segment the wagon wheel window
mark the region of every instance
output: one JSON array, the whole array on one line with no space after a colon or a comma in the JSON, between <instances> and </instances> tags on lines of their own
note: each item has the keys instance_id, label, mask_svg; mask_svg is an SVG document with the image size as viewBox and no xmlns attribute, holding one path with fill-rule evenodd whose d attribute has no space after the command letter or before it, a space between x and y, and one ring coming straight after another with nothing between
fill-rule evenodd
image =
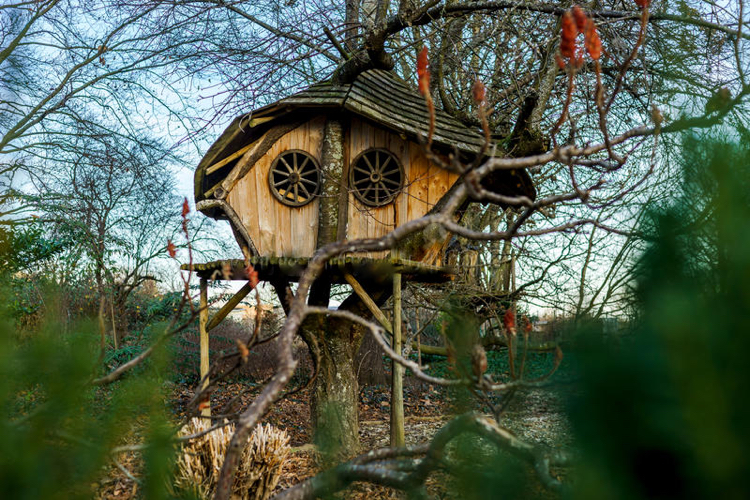
<instances>
[{"instance_id":1,"label":"wagon wheel window","mask_svg":"<svg viewBox=\"0 0 750 500\"><path fill-rule=\"evenodd\" d=\"M382 206L388 204L399 194L403 187L403 169L397 158L389 151L382 149L369 149L360 154L352 163L349 174L349 183L355 197L364 204L371 206Z\"/></svg>"},{"instance_id":2,"label":"wagon wheel window","mask_svg":"<svg viewBox=\"0 0 750 500\"><path fill-rule=\"evenodd\" d=\"M286 205L299 207L310 203L318 193L320 186L320 169L316 160L306 152L299 150L287 150L279 155L273 162L269 171L268 180L270 189L277 200Z\"/></svg>"}]
</instances>

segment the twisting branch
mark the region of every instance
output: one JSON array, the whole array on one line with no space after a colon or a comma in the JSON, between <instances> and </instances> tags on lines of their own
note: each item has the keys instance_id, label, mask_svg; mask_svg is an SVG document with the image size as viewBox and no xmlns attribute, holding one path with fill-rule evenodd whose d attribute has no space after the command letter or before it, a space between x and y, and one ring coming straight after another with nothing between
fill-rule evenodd
<instances>
[{"instance_id":1,"label":"twisting branch","mask_svg":"<svg viewBox=\"0 0 750 500\"><path fill-rule=\"evenodd\" d=\"M547 454L540 449L522 441L481 414L471 412L457 416L440 429L430 442L411 448L386 448L369 452L302 482L274 496L272 500L305 500L317 498L324 494L330 494L342 490L355 481L365 481L417 493L423 486L430 473L446 465L446 449L449 443L461 435L467 433L479 435L495 445L528 462L538 473L545 487L551 490L561 492L566 490L565 486L549 472L550 465L562 465L570 463L572 457L559 451ZM393 470L393 466L402 463L398 459L411 458L424 455L410 473Z\"/></svg>"}]
</instances>

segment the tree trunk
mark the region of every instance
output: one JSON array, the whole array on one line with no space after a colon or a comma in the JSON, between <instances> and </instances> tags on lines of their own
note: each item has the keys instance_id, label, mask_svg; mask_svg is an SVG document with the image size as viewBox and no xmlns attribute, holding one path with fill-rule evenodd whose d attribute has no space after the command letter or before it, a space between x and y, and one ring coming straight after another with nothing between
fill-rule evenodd
<instances>
[{"instance_id":1,"label":"tree trunk","mask_svg":"<svg viewBox=\"0 0 750 500\"><path fill-rule=\"evenodd\" d=\"M111 323L112 327L112 332L113 346L116 351L119 348L118 333L116 326L115 315L114 308L115 310L114 300L114 296L110 302Z\"/></svg>"},{"instance_id":2,"label":"tree trunk","mask_svg":"<svg viewBox=\"0 0 750 500\"><path fill-rule=\"evenodd\" d=\"M317 443L324 463L329 464L356 454L359 448L358 429L358 386L356 376L355 355L361 339L361 333L357 335L351 323L319 317L305 321L303 338L307 341L313 355L318 357L318 372L313 393L311 413ZM318 221L317 248L338 240L341 223L340 198L342 191L345 149L344 127L340 120L328 119L325 125L321 159L322 181ZM308 301L311 305L328 307L331 286L323 276L313 284Z\"/></svg>"},{"instance_id":3,"label":"tree trunk","mask_svg":"<svg viewBox=\"0 0 750 500\"><path fill-rule=\"evenodd\" d=\"M342 186L345 181L342 177L344 166L345 147L344 126L340 120L328 119L325 124L321 161L322 178L319 198L317 248L336 241L339 235L339 226L344 227L346 219L341 220L339 211L341 207L340 195L347 190L342 190Z\"/></svg>"},{"instance_id":4,"label":"tree trunk","mask_svg":"<svg viewBox=\"0 0 750 500\"><path fill-rule=\"evenodd\" d=\"M357 454L359 450L359 426L358 417L359 385L357 379L357 369L356 354L366 333L363 328L346 320L317 316L307 318L299 332L310 348L311 354L317 361L317 374L311 400L311 418L315 433L315 441L319 448L324 465L332 465ZM327 306L330 289L330 284L316 282L312 287L308 301L312 305ZM364 317L370 317L367 308L356 295L352 294L338 309L347 310ZM370 291L371 298L380 306L391 294L392 283L387 283Z\"/></svg>"},{"instance_id":5,"label":"tree trunk","mask_svg":"<svg viewBox=\"0 0 750 500\"><path fill-rule=\"evenodd\" d=\"M105 295L103 282L103 278L101 273L98 269L95 277L97 285L97 289L99 297L99 304L97 314L97 318L100 337L100 363L104 360L106 352L106 337L105 314Z\"/></svg>"},{"instance_id":6,"label":"tree trunk","mask_svg":"<svg viewBox=\"0 0 750 500\"><path fill-rule=\"evenodd\" d=\"M388 385L390 381L385 369L385 365L383 361L383 352L377 342L368 335L365 335L359 347L355 361L355 367L357 375L358 384L360 388L367 386Z\"/></svg>"},{"instance_id":7,"label":"tree trunk","mask_svg":"<svg viewBox=\"0 0 750 500\"><path fill-rule=\"evenodd\" d=\"M359 20L359 0L346 0L345 7L346 8L345 15L345 24L346 28L345 43L346 50L352 53L356 50L357 43Z\"/></svg>"},{"instance_id":8,"label":"tree trunk","mask_svg":"<svg viewBox=\"0 0 750 500\"><path fill-rule=\"evenodd\" d=\"M355 455L359 452L358 419L358 390L356 354L363 338L364 330L359 326L341 319L318 316L306 319L300 332L317 364L317 375L312 396L311 418L315 433L315 440L320 450L324 464L329 465ZM345 126L340 120L328 119L325 125L321 160L322 180L318 221L317 248L343 238L346 221L347 195L345 184ZM308 304L317 306L328 307L331 285L326 276L321 276L311 287ZM370 314L355 293L339 307L365 317ZM381 304L390 296L392 283L373 284L371 295L376 302ZM276 294L282 293L282 287L280 283Z\"/></svg>"},{"instance_id":9,"label":"tree trunk","mask_svg":"<svg viewBox=\"0 0 750 500\"><path fill-rule=\"evenodd\" d=\"M315 428L315 439L325 465L331 465L356 455L359 451L358 420L358 394L359 390L356 373L355 354L362 336L360 330L350 323L338 321L321 321L318 338L320 350L318 373L313 393L311 413Z\"/></svg>"}]
</instances>

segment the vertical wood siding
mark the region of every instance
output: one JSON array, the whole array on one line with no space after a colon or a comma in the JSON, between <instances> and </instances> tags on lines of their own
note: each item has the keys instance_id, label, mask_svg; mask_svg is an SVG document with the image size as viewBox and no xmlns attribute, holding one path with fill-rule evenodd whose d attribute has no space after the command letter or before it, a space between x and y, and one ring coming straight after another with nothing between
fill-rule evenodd
<instances>
[{"instance_id":1,"label":"vertical wood siding","mask_svg":"<svg viewBox=\"0 0 750 500\"><path fill-rule=\"evenodd\" d=\"M311 120L280 138L228 195L228 202L237 212L261 255L308 257L314 253L317 236L318 212L318 200L301 207L289 207L278 202L270 192L267 179L271 163L283 150L298 149L308 152L320 162L325 118L321 116ZM382 207L369 207L359 202L350 191L348 197L348 211L345 237L350 240L361 238L377 238L386 234L397 226L426 214L457 179L456 175L430 164L419 145L353 116L350 128L346 133L346 161L350 162L362 152L373 147L383 148L393 153L401 163L405 174L405 187L392 203ZM383 257L387 252L366 254L371 257Z\"/></svg>"},{"instance_id":2,"label":"vertical wood siding","mask_svg":"<svg viewBox=\"0 0 750 500\"><path fill-rule=\"evenodd\" d=\"M419 144L403 139L398 135L375 126L356 117L351 120L349 147L349 158L352 160L363 151L370 148L383 148L393 153L403 165L405 176L404 189L391 204L381 207L370 207L360 203L350 192L348 214L347 235L348 240L362 238L374 238L383 236L398 226L425 215L448 190L457 179L457 175L430 164ZM368 254L373 257L383 257L386 252Z\"/></svg>"},{"instance_id":3,"label":"vertical wood siding","mask_svg":"<svg viewBox=\"0 0 750 500\"><path fill-rule=\"evenodd\" d=\"M271 163L281 153L290 149L298 149L308 152L319 162L321 155L324 120L323 116L313 119L281 137L255 165L246 176L239 181L228 197L228 202L238 214L261 255L267 255L293 257L308 257L314 253L317 234L318 202L317 199L302 207L289 207L277 201L270 191L267 178Z\"/></svg>"}]
</instances>

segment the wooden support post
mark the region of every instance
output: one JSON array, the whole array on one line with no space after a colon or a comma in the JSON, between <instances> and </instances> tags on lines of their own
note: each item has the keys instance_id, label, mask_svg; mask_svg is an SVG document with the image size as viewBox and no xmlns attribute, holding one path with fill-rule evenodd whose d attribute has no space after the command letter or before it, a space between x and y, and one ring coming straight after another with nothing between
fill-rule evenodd
<instances>
[{"instance_id":1,"label":"wooden support post","mask_svg":"<svg viewBox=\"0 0 750 500\"><path fill-rule=\"evenodd\" d=\"M377 305L355 278L350 273L345 273L344 278L352 287L353 291L357 294L374 317L392 337L393 335L393 326L386 316L384 312L379 309ZM429 355L435 355L446 356L447 354L445 347L434 346L418 344L416 340L411 342L412 349L419 349L420 357L422 352ZM398 274L400 280L401 275Z\"/></svg>"},{"instance_id":2,"label":"wooden support post","mask_svg":"<svg viewBox=\"0 0 750 500\"><path fill-rule=\"evenodd\" d=\"M383 312L379 309L377 305L360 284L350 273L344 273L345 280L349 283L353 290L381 325L390 333L393 331L391 323ZM399 281L400 279L400 273L399 276Z\"/></svg>"},{"instance_id":3,"label":"wooden support post","mask_svg":"<svg viewBox=\"0 0 750 500\"><path fill-rule=\"evenodd\" d=\"M206 326L206 332L210 331L218 325L231 311L235 309L238 304L253 290L253 286L248 282L229 299L225 304L209 321Z\"/></svg>"},{"instance_id":4,"label":"wooden support post","mask_svg":"<svg viewBox=\"0 0 750 500\"><path fill-rule=\"evenodd\" d=\"M391 407L391 417L390 440L392 447L403 447L405 443L404 414L403 399L403 366L392 360L392 384ZM393 335L392 348L396 353L401 354L402 350L401 285L401 273L395 273L393 279Z\"/></svg>"},{"instance_id":5,"label":"wooden support post","mask_svg":"<svg viewBox=\"0 0 750 500\"><path fill-rule=\"evenodd\" d=\"M112 331L113 345L115 350L119 349L116 327L115 315L114 310L114 297L113 297L110 304L111 314Z\"/></svg>"},{"instance_id":6,"label":"wooden support post","mask_svg":"<svg viewBox=\"0 0 750 500\"><path fill-rule=\"evenodd\" d=\"M207 326L208 320L208 287L206 278L200 278L200 302L199 323L200 345L200 376L204 381L201 390L205 389L209 383L207 375L209 371L209 339ZM210 417L211 412L210 404L202 409L201 414L205 417Z\"/></svg>"},{"instance_id":7,"label":"wooden support post","mask_svg":"<svg viewBox=\"0 0 750 500\"><path fill-rule=\"evenodd\" d=\"M421 369L422 366L422 360L421 337L421 327L419 315L419 307L415 307L415 325L417 333L416 339L417 357L418 364Z\"/></svg>"}]
</instances>

